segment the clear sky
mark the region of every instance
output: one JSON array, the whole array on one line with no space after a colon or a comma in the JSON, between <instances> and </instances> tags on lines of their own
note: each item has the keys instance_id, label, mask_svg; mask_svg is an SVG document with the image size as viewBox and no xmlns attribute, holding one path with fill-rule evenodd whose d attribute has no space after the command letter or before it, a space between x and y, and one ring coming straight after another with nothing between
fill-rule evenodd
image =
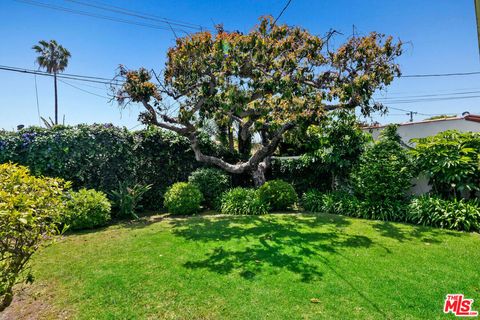
<instances>
[{"instance_id":1,"label":"clear sky","mask_svg":"<svg viewBox=\"0 0 480 320\"><path fill-rule=\"evenodd\" d=\"M315 34L322 35L330 29L335 29L347 35L351 35L354 24L357 33L364 34L375 31L391 35L405 42L405 52L399 60L404 75L480 71L474 8L474 0L308 0L293 0L280 19L281 23L303 26ZM111 78L120 63L133 69L142 66L159 70L164 66L166 49L174 44L174 37L171 31L126 24L58 11L11 0L0 0L0 65L35 69L35 54L31 48L37 41L54 39L71 51L72 57L66 72L70 73ZM212 28L214 23L223 23L226 30L249 31L260 16L270 14L276 17L285 5L285 0L208 1L188 0L167 1L159 0L81 0L92 3L104 3ZM392 99L384 101L405 101L408 103L390 104L394 108L413 110L424 114L453 113L460 114L464 111L480 114L480 75L462 77L416 78L398 78L386 92L377 94L377 98ZM59 87L60 118L65 114L66 124L87 123L112 123L130 128L138 125L137 117L139 108L134 106L121 112L115 104L108 103L107 99L84 92L60 82ZM39 124L36 101L34 76L0 71L0 128L11 129L19 124L30 125ZM51 78L37 77L40 115L53 118L53 82ZM53 0L34 0L39 2L145 23L155 23L80 5L71 1ZM77 87L103 96L108 95L104 85L67 81ZM405 112L392 109L389 116L373 117L382 123L407 121ZM425 115L416 115L415 120L424 119ZM344 39L340 36L335 41L339 45Z\"/></svg>"}]
</instances>

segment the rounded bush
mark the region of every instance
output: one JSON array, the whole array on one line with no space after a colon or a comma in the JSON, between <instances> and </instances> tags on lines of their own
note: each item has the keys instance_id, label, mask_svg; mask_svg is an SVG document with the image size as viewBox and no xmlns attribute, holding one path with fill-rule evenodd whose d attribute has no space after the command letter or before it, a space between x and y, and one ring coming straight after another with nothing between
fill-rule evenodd
<instances>
[{"instance_id":1,"label":"rounded bush","mask_svg":"<svg viewBox=\"0 0 480 320\"><path fill-rule=\"evenodd\" d=\"M285 210L292 207L298 199L296 192L292 185L284 181L280 180L273 180L267 182L258 189L258 193L261 200L267 204L271 210Z\"/></svg>"},{"instance_id":2,"label":"rounded bush","mask_svg":"<svg viewBox=\"0 0 480 320\"><path fill-rule=\"evenodd\" d=\"M68 228L74 230L85 229L90 229L106 225L111 218L111 205L108 199L104 193L91 189L80 189L78 192L70 191L68 195L68 199L66 203L66 210L64 218L64 223L70 227Z\"/></svg>"},{"instance_id":3,"label":"rounded bush","mask_svg":"<svg viewBox=\"0 0 480 320\"><path fill-rule=\"evenodd\" d=\"M211 209L219 209L221 204L221 196L231 185L231 181L230 176L221 170L213 168L200 168L193 172L188 178L189 182L197 186L202 193L204 197L204 205Z\"/></svg>"},{"instance_id":4,"label":"rounded bush","mask_svg":"<svg viewBox=\"0 0 480 320\"><path fill-rule=\"evenodd\" d=\"M193 184L184 182L179 182L174 184L169 188L165 194L164 205L170 213L175 214L183 214L183 215L196 213L200 211L202 200L203 202L203 196L201 192L197 186Z\"/></svg>"},{"instance_id":5,"label":"rounded bush","mask_svg":"<svg viewBox=\"0 0 480 320\"><path fill-rule=\"evenodd\" d=\"M240 215L259 215L268 213L268 205L262 201L259 197L257 193L254 189L250 189L238 187L230 190L223 194L221 201L221 211L223 214Z\"/></svg>"}]
</instances>

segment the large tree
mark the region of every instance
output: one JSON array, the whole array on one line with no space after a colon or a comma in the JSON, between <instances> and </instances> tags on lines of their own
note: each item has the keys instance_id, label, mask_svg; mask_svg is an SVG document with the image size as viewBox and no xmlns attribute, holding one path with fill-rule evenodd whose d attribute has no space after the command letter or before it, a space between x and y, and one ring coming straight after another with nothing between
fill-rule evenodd
<instances>
[{"instance_id":1,"label":"large tree","mask_svg":"<svg viewBox=\"0 0 480 320\"><path fill-rule=\"evenodd\" d=\"M261 185L265 180L264 174L271 157L285 133L296 126L317 121L327 112L341 108L350 109L359 108L364 115L383 110L383 106L372 102L373 92L389 84L400 72L395 60L401 53L401 43L376 33L361 37L352 37L334 51L330 42L335 32L328 32L325 37L318 37L301 28L274 24L271 18L262 18L259 23L250 33L228 32L219 27L215 34L205 31L177 39L175 46L169 49L164 74L160 77L145 69L131 70L121 67L119 75L125 81L116 94L117 101L122 105L132 102L142 103L145 109L138 118L144 123L174 131L190 140L192 148L198 161L217 166L231 173L237 174L250 172L256 185ZM214 123L223 141L240 154L238 162L234 163L203 153L199 143L199 137L206 123ZM252 142L256 139L260 142L260 147L252 148ZM154 75L158 83L151 81Z\"/></svg>"},{"instance_id":2,"label":"large tree","mask_svg":"<svg viewBox=\"0 0 480 320\"><path fill-rule=\"evenodd\" d=\"M57 74L64 71L68 64L69 59L71 56L70 52L62 46L58 44L55 40L51 40L48 42L44 40L40 40L38 44L33 46L32 48L38 55L36 61L40 67L46 69L47 72L53 74L54 82L54 98L55 104L54 108L55 112L55 124L58 124L58 105L57 82Z\"/></svg>"}]
</instances>

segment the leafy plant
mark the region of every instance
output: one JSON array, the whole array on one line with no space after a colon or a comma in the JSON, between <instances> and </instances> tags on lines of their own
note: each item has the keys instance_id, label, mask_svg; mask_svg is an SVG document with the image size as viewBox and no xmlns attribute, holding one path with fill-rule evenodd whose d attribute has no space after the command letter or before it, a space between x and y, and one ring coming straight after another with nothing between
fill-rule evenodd
<instances>
[{"instance_id":1,"label":"leafy plant","mask_svg":"<svg viewBox=\"0 0 480 320\"><path fill-rule=\"evenodd\" d=\"M473 195L475 191L480 190L480 134L471 132L463 133L453 130L449 130L430 137L411 140L417 145L411 152L415 160L418 169L427 175L434 192L438 195L445 198L460 197L463 192L469 192Z\"/></svg>"},{"instance_id":2,"label":"leafy plant","mask_svg":"<svg viewBox=\"0 0 480 320\"><path fill-rule=\"evenodd\" d=\"M301 198L301 206L302 206L304 210L311 212L323 212L324 207L323 206L323 196L324 194L320 191L316 189L311 189L304 193L303 194Z\"/></svg>"},{"instance_id":3,"label":"leafy plant","mask_svg":"<svg viewBox=\"0 0 480 320\"><path fill-rule=\"evenodd\" d=\"M478 200L472 200L468 201L463 199L457 200L458 199L447 200L432 196L427 195L413 199L407 211L407 221L412 223L432 226L449 229L480 232L480 204Z\"/></svg>"},{"instance_id":4,"label":"leafy plant","mask_svg":"<svg viewBox=\"0 0 480 320\"><path fill-rule=\"evenodd\" d=\"M259 197L255 189L237 187L230 190L223 194L221 202L221 211L223 214L240 215L259 215L268 213L268 205L262 201Z\"/></svg>"},{"instance_id":5,"label":"leafy plant","mask_svg":"<svg viewBox=\"0 0 480 320\"><path fill-rule=\"evenodd\" d=\"M25 280L32 280L31 274L26 270L30 259L40 246L45 243L60 232L58 227L64 207L64 190L70 188L70 184L60 179L33 177L27 168L12 164L0 164L0 311L4 310L11 302L13 297L13 286L20 281L21 275L25 275Z\"/></svg>"},{"instance_id":6,"label":"leafy plant","mask_svg":"<svg viewBox=\"0 0 480 320\"><path fill-rule=\"evenodd\" d=\"M362 156L358 168L353 174L354 188L357 195L362 199L368 200L370 203L401 200L407 198L407 192L411 186L411 180L413 177L413 168L411 160L407 152L400 144L400 138L396 132L396 126L389 126L382 131L380 139L370 147L366 151Z\"/></svg>"},{"instance_id":7,"label":"leafy plant","mask_svg":"<svg viewBox=\"0 0 480 320\"><path fill-rule=\"evenodd\" d=\"M296 192L292 185L284 181L280 180L271 180L273 181L268 181L259 188L257 192L259 197L262 202L266 203L271 210L285 210L292 207L298 199Z\"/></svg>"},{"instance_id":8,"label":"leafy plant","mask_svg":"<svg viewBox=\"0 0 480 320\"><path fill-rule=\"evenodd\" d=\"M132 186L129 186L128 182L120 182L117 190L110 191L111 196L113 200L114 206L117 210L117 216L124 218L132 217L137 218L136 211L143 196L151 187L151 185L144 185L136 184Z\"/></svg>"},{"instance_id":9,"label":"leafy plant","mask_svg":"<svg viewBox=\"0 0 480 320\"><path fill-rule=\"evenodd\" d=\"M169 188L165 194L164 205L170 213L175 214L181 214L183 215L196 213L200 211L202 200L203 202L203 196L201 192L197 186L193 184L184 182L179 182L174 184Z\"/></svg>"},{"instance_id":10,"label":"leafy plant","mask_svg":"<svg viewBox=\"0 0 480 320\"><path fill-rule=\"evenodd\" d=\"M359 210L360 202L355 196L350 193L343 191L336 191L327 193L323 193L317 190L310 190L302 195L302 206L306 211L345 215L347 216L362 217Z\"/></svg>"},{"instance_id":11,"label":"leafy plant","mask_svg":"<svg viewBox=\"0 0 480 320\"><path fill-rule=\"evenodd\" d=\"M63 221L68 227L68 228L73 230L95 228L107 224L111 217L110 213L111 211L111 205L108 199L104 193L90 189L80 189L78 192L70 191L67 198L65 214L64 213Z\"/></svg>"},{"instance_id":12,"label":"leafy plant","mask_svg":"<svg viewBox=\"0 0 480 320\"><path fill-rule=\"evenodd\" d=\"M302 159L307 165L312 166L330 173L330 189L333 190L345 185L353 169L360 162L360 157L365 150L368 142L371 141L371 136L362 130L354 112L347 110L336 110L331 113L322 121L320 125L310 126L307 131L307 138L306 142L309 146L309 151L304 154Z\"/></svg>"},{"instance_id":13,"label":"leafy plant","mask_svg":"<svg viewBox=\"0 0 480 320\"><path fill-rule=\"evenodd\" d=\"M188 178L189 182L197 186L202 193L204 197L204 205L209 208L214 209L219 209L221 204L221 197L222 193L229 189L231 185L231 181L230 176L221 170L213 168L200 168L193 172Z\"/></svg>"}]
</instances>

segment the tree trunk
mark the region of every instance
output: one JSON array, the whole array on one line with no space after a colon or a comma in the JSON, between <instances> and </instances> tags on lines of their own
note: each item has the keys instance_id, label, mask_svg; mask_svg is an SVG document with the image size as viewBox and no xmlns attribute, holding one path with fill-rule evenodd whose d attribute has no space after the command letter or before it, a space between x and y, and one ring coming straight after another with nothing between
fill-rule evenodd
<instances>
[{"instance_id":1,"label":"tree trunk","mask_svg":"<svg viewBox=\"0 0 480 320\"><path fill-rule=\"evenodd\" d=\"M7 308L11 303L13 299L13 291L10 287L10 289L7 289L7 290L4 294L0 296L0 312L1 312Z\"/></svg>"},{"instance_id":2,"label":"tree trunk","mask_svg":"<svg viewBox=\"0 0 480 320\"><path fill-rule=\"evenodd\" d=\"M55 71L54 74L54 87L55 105L55 125L58 125L58 104L57 87L57 75Z\"/></svg>"},{"instance_id":3,"label":"tree trunk","mask_svg":"<svg viewBox=\"0 0 480 320\"><path fill-rule=\"evenodd\" d=\"M254 186L258 188L259 187L263 185L266 181L265 174L270 162L270 157L266 157L264 161L260 162L256 169L252 170L252 177L254 184Z\"/></svg>"}]
</instances>

